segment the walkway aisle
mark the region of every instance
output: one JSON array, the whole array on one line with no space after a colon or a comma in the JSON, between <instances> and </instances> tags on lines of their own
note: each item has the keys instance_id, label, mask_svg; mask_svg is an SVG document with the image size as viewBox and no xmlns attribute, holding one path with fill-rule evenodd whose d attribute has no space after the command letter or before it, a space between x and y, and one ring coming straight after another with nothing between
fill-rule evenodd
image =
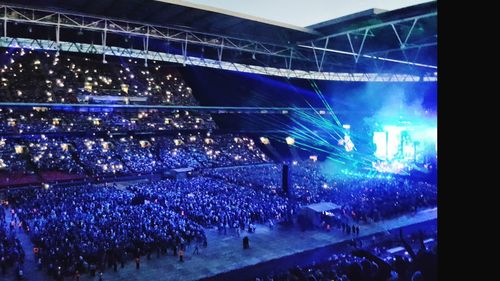
<instances>
[{"instance_id":1,"label":"walkway aisle","mask_svg":"<svg viewBox=\"0 0 500 281\"><path fill-rule=\"evenodd\" d=\"M208 248L200 248L200 255L192 255L193 247L186 251L185 262L181 263L170 251L168 257L164 256L158 259L153 255L152 260L141 259L141 270L136 270L133 262L128 262L123 269L119 269L117 273L108 271L104 273L104 281L175 281L180 280L185 281L198 280L245 267L276 259L335 244L353 238L351 236L344 234L339 231L326 232L318 230L299 231L298 227L286 228L277 226L273 231L266 226L258 225L256 233L249 234L245 232L241 233L241 238L231 234L220 235L216 229L207 229ZM415 215L381 221L373 224L360 226L360 238L388 230L437 219L437 208L420 212ZM245 235L250 237L250 250L242 250L242 239ZM97 281L86 276L81 281Z\"/></svg>"},{"instance_id":2,"label":"walkway aisle","mask_svg":"<svg viewBox=\"0 0 500 281\"><path fill-rule=\"evenodd\" d=\"M26 234L24 230L16 227L16 236L19 240L22 246L25 253L25 257L23 269L24 269L25 280L30 281L32 280L41 281L49 280L48 276L44 270L38 270L36 261L33 252L33 248L34 246L30 239L28 234ZM10 224L12 216L11 215L11 209L10 207L6 209L6 218L7 224ZM11 269L9 276L12 278L9 280L15 280L15 269Z\"/></svg>"}]
</instances>

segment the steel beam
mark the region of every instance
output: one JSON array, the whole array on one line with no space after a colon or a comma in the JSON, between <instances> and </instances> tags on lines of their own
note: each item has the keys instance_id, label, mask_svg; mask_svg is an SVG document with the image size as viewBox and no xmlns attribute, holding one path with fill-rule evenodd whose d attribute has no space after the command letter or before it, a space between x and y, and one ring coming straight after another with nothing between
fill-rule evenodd
<instances>
[{"instance_id":1,"label":"steel beam","mask_svg":"<svg viewBox=\"0 0 500 281\"><path fill-rule=\"evenodd\" d=\"M437 17L437 12L430 12L432 13L427 13L425 14L407 18L389 21L383 23L365 26L360 28L351 29L346 31L335 33L319 38L312 40L300 42L299 44L306 44L310 42L311 41L316 41L325 40L328 38L333 38L346 35L350 33L363 32L365 31L365 29L371 30L389 26L406 22L412 22L416 20L419 20L423 18L433 17Z\"/></svg>"},{"instance_id":2,"label":"steel beam","mask_svg":"<svg viewBox=\"0 0 500 281\"><path fill-rule=\"evenodd\" d=\"M306 71L283 68L265 67L254 65L241 64L237 63L220 60L216 60L159 52L117 47L82 43L66 42L62 41L57 44L53 41L49 40L5 37L0 37L0 47L11 48L41 49L46 50L70 52L98 54L104 54L112 56L126 57L152 60L199 66L227 70L276 76L292 78L339 81L362 82L407 82L430 81L437 81L437 76L433 74L425 74L422 81L421 76L407 74L385 73L359 73Z\"/></svg>"},{"instance_id":3,"label":"steel beam","mask_svg":"<svg viewBox=\"0 0 500 281\"><path fill-rule=\"evenodd\" d=\"M358 54L358 53L339 50L331 49L327 49L318 47L314 47L305 45L299 45L299 47L308 48L315 50L319 50L329 52L337 53L346 55L359 56L366 58L379 60L392 62L397 63L410 65L428 68L436 69L438 68L437 66L418 63L407 61L392 59L384 57L377 56L365 54ZM380 52L376 52L378 53L382 52L381 50ZM417 47L419 46L414 46ZM383 51L386 52L388 51Z\"/></svg>"},{"instance_id":4,"label":"steel beam","mask_svg":"<svg viewBox=\"0 0 500 281\"><path fill-rule=\"evenodd\" d=\"M383 23L365 26L363 27L335 33L319 38L307 41L299 42L297 46L304 48L312 49L313 51L318 50L353 56L355 60L355 63L358 63L359 58L362 57L370 59L374 59L385 60L397 63L407 64L413 67L418 66L429 67L426 65L408 61L397 60L369 55L362 55L362 49L368 34L373 34L371 30L387 27L392 27L401 50L407 49L408 45L408 41L418 21L425 18L433 17L437 17L437 11L407 18L389 21ZM330 49L325 46L324 48L316 47L315 46L314 42L320 42L324 40L336 38L342 36L346 36L348 41L351 52L340 50ZM406 23L411 22L410 30L403 40L397 31L395 26L402 23ZM359 50L355 51L350 35L355 33L364 34L363 39ZM377 53L384 52L385 50L377 51ZM430 68L438 68L435 66L430 66ZM377 37L374 35L370 37Z\"/></svg>"},{"instance_id":5,"label":"steel beam","mask_svg":"<svg viewBox=\"0 0 500 281\"><path fill-rule=\"evenodd\" d=\"M295 46L282 45L226 36L203 32L199 32L180 27L151 25L139 22L121 20L105 18L100 18L79 14L21 7L10 5L0 5L4 22L4 37L7 37L6 22L14 22L28 24L48 26L52 26L58 29L65 28L77 29L83 31L104 32L116 34L121 34L125 36L148 37L152 39L166 40L176 42L185 43L220 49L222 48L277 57L288 58L291 51ZM293 50L293 59L298 60L313 61L313 59L301 54L299 50Z\"/></svg>"},{"instance_id":6,"label":"steel beam","mask_svg":"<svg viewBox=\"0 0 500 281\"><path fill-rule=\"evenodd\" d=\"M149 45L149 40L154 39L181 43L185 59L185 64L188 59L186 55L188 46L195 45L206 48L211 48L217 52L219 63L222 63L222 53L226 50L245 52L250 54L254 57L257 54L268 57L284 58L288 62L284 67L291 71L291 61L298 62L293 64L297 67L302 62L316 65L318 72L322 71L326 65L332 67L335 63L329 59L325 59L326 52L353 55L357 63L360 57L374 59L385 59L380 57L360 55L362 47L357 51L348 52L344 51L327 49L328 39L342 35L357 33L361 31L365 33L364 40L368 35L372 36L372 30L387 25L413 21L412 28L405 40L405 44L418 19L437 15L437 13L431 13L351 30L341 33L329 35L309 42L322 42L326 40L325 48L313 46L312 53L308 42L309 51L296 44L279 44L245 39L205 32L194 31L190 29L176 26L163 26L147 24L142 22L131 21L85 15L76 13L70 13L45 9L37 9L7 4L2 4L0 8L0 15L3 14L4 28L4 37L15 37L15 34L8 34L7 23L11 22L55 27L58 35L60 29L76 29L80 31L98 32L104 33L103 42L107 33L146 38L145 45ZM316 50L322 51L320 60ZM341 66L349 68L354 66L346 64ZM387 59L387 61L399 63L399 61ZM416 63L410 63L414 66L423 66ZM59 36L56 36L56 41L60 40ZM148 54L148 47L144 46ZM320 46L318 43L313 45ZM146 56L146 60L150 57Z\"/></svg>"}]
</instances>

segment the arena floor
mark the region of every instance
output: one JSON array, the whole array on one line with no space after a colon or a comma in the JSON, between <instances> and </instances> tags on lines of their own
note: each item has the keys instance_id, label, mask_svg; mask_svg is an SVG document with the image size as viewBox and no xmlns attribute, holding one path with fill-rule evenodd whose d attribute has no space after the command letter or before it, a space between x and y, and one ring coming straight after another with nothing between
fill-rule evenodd
<instances>
[{"instance_id":1,"label":"arena floor","mask_svg":"<svg viewBox=\"0 0 500 281\"><path fill-rule=\"evenodd\" d=\"M295 228L286 228L282 227L271 230L266 226L258 226L256 233L248 234L250 241L250 250L242 250L242 238L232 234L220 234L214 229L207 230L208 247L199 249L199 255L193 255L193 247L186 249L185 260L182 264L170 251L167 256L163 255L158 259L154 253L149 261L144 256L141 260L141 267L138 271L132 261L126 263L124 268L115 273L111 268L106 270L103 275L103 280L109 281L122 280L152 281L157 280L196 280L209 277L226 272L306 251L338 243L353 237L342 233L338 230L327 232L317 230L301 231ZM420 211L415 216L405 216L368 225L361 225L360 230L360 237L368 236L372 234L436 219L437 215L437 208ZM18 233L18 237L23 245L26 254L25 267L26 280L52 280L45 272L36 270L36 265L32 251L32 245L27 235L23 233ZM14 280L12 269L11 268L7 276L3 276L1 280ZM80 280L98 280L97 276L92 278L89 274L83 274ZM64 280L74 280L71 276Z\"/></svg>"}]
</instances>

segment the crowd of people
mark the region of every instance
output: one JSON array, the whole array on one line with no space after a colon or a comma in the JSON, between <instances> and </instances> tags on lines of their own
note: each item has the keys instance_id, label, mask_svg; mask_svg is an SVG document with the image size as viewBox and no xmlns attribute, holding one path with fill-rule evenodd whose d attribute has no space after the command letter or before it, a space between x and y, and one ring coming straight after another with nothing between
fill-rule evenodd
<instances>
[{"instance_id":1,"label":"crowd of people","mask_svg":"<svg viewBox=\"0 0 500 281\"><path fill-rule=\"evenodd\" d=\"M258 188L272 193L283 194L282 187L282 164L267 163L260 165L254 165L251 167L244 166L236 167L232 167L229 169L207 169L202 172L204 175L221 179L225 181L253 188Z\"/></svg>"},{"instance_id":2,"label":"crowd of people","mask_svg":"<svg viewBox=\"0 0 500 281\"><path fill-rule=\"evenodd\" d=\"M17 239L16 234L18 227L20 227L20 222L16 214L9 214L4 206L3 200L0 204L0 266L1 276L5 276L7 272L8 268L14 268L19 277L23 275L23 270L25 254L19 240ZM10 222L8 222L9 216L10 218Z\"/></svg>"},{"instance_id":3,"label":"crowd of people","mask_svg":"<svg viewBox=\"0 0 500 281\"><path fill-rule=\"evenodd\" d=\"M208 132L205 136L201 135L180 135L172 141L164 138L159 139L160 147L159 152L161 161L170 167L177 168L189 167L200 168L233 166L264 163L271 161L256 145L252 138L232 134L224 135L212 135Z\"/></svg>"},{"instance_id":4,"label":"crowd of people","mask_svg":"<svg viewBox=\"0 0 500 281\"><path fill-rule=\"evenodd\" d=\"M348 281L437 281L437 231L424 235L422 231L410 236L410 240L403 235L401 228L399 238L382 238L369 245L359 245L354 238L351 245L339 253L331 255L327 260L303 266L297 266L280 273L270 274L268 276L256 278L255 281L277 281L306 280L325 281L329 280ZM386 251L390 248L386 245L401 246L404 250L400 252L393 253ZM415 247L419 248L415 253Z\"/></svg>"},{"instance_id":5,"label":"crowd of people","mask_svg":"<svg viewBox=\"0 0 500 281\"><path fill-rule=\"evenodd\" d=\"M119 264L123 267L126 261L134 258L139 259L145 255L149 258L154 252L159 256L167 254L169 250L174 252L192 243L206 244L205 232L200 225L165 205L152 202L137 202L132 193L120 190L113 186L80 185L72 187L7 191L7 198L29 235L36 249L35 253L38 264L56 279L68 274L102 271L111 266L116 270Z\"/></svg>"},{"instance_id":6,"label":"crowd of people","mask_svg":"<svg viewBox=\"0 0 500 281\"><path fill-rule=\"evenodd\" d=\"M32 161L36 166L38 170L47 171L66 171L71 174L84 174L84 170L75 160L68 147L61 142L55 139L50 139L43 135L39 138L30 138L26 146L30 152Z\"/></svg>"},{"instance_id":7,"label":"crowd of people","mask_svg":"<svg viewBox=\"0 0 500 281\"><path fill-rule=\"evenodd\" d=\"M157 253L158 258L170 251L175 255L189 244L207 245L204 228L217 228L219 233L238 235L245 231L254 232L257 224L266 224L271 227L277 223L293 221L295 211L301 206L313 202L316 194L315 185L311 186L307 197L303 197L301 191L289 198L277 188L273 175L279 175L280 165L266 164L244 167L233 167L206 169L200 175L181 179L167 179L138 183L128 186L126 190L118 189L116 185L84 185L7 191L7 198L13 210L12 216L17 220L14 226L23 225L37 249L36 257L41 267L56 278L69 274L102 271L109 267L124 266L126 260L137 259ZM338 255L327 262L304 269L293 269L286 273L267 278L271 280L292 280L314 276L315 280L343 280L347 281L368 280L402 280L414 281L427 270L421 268L435 253L427 251L412 255L412 259L382 259L364 250L351 255ZM405 180L380 179L370 186L360 177L353 177L360 186L354 187L354 180L341 179L337 176L324 179L335 188L320 187L326 197L341 205L345 216L356 222L362 222L365 214L371 207L379 210L382 219L413 210L401 207L413 196L420 197L419 192L431 187L418 187L416 192L408 192ZM11 254L17 243L5 238L0 252L19 263L19 254ZM359 237L359 228L347 223L334 226L354 238ZM308 182L298 163L291 168L292 178L297 175ZM312 164L305 162L303 170L312 169ZM382 201L391 201L391 205L384 205ZM424 192L422 200L429 200ZM376 187L384 190L374 193ZM0 232L0 237L8 237ZM332 184L333 177L337 183Z\"/></svg>"},{"instance_id":8,"label":"crowd of people","mask_svg":"<svg viewBox=\"0 0 500 281\"><path fill-rule=\"evenodd\" d=\"M136 60L111 59L105 64L93 57L84 57L37 50L21 49L3 49L0 64L0 102L61 103L96 103L98 97L104 103L144 104L186 106L198 105L190 87L186 86L180 75L175 68L154 63L150 67L138 66ZM6 105L0 108L0 131L4 134L37 134L50 133L115 132L131 131L136 132L149 132L175 130L208 130L216 128L215 122L208 113L185 110L177 110L141 109L133 112L107 109L74 112L66 108L58 109L42 106L21 108L13 108Z\"/></svg>"},{"instance_id":9,"label":"crowd of people","mask_svg":"<svg viewBox=\"0 0 500 281\"><path fill-rule=\"evenodd\" d=\"M435 184L398 177L370 177L366 174L357 176L335 173L329 174L322 168L321 163L308 160L289 165L290 190L298 205L306 205L323 201L336 203L342 207L342 213L354 223L365 223L390 218L409 213L414 213L419 209L437 206L437 188ZM205 175L223 179L227 181L250 187L258 187L278 194L283 193L281 185L282 169L282 164L269 164L249 167L240 167L229 169L215 169L204 171Z\"/></svg>"},{"instance_id":10,"label":"crowd of people","mask_svg":"<svg viewBox=\"0 0 500 281\"><path fill-rule=\"evenodd\" d=\"M177 168L199 168L261 163L269 160L255 145L252 140L243 136L230 135L212 136L207 132L218 128L209 113L184 110L141 109L129 111L106 108L73 111L65 107L56 108L41 106L20 108L4 105L0 109L0 186L34 184L47 181L53 182L78 179L88 176L96 177L149 174ZM61 103L99 103L146 104L184 106L197 105L194 95L175 68L153 62L149 67L138 65L136 60L112 58L106 63L94 57L20 48L16 49L3 49L0 65L0 102ZM154 137L140 137L133 134L153 133Z\"/></svg>"},{"instance_id":11,"label":"crowd of people","mask_svg":"<svg viewBox=\"0 0 500 281\"><path fill-rule=\"evenodd\" d=\"M63 111L42 107L44 108L26 109L22 110L9 108L0 108L0 129L4 135L54 133L64 133L115 132L148 132L178 130L209 130L217 128L213 120L210 115L206 113L183 110L162 111L157 109L143 110L139 110L136 112L123 112L117 111L109 112L105 111L99 112L81 112Z\"/></svg>"},{"instance_id":12,"label":"crowd of people","mask_svg":"<svg viewBox=\"0 0 500 281\"><path fill-rule=\"evenodd\" d=\"M217 228L221 234L239 235L244 232L255 232L256 224L267 224L271 226L290 219L288 198L257 189L249 188L208 177L199 176L185 179L167 179L151 182L138 183L130 186L125 190L118 189L116 185L95 185L89 184L66 187L57 187L30 189L7 190L6 197L13 210L14 228L22 225L30 237L36 250L35 256L40 268L46 269L48 273L56 279L68 274L101 271L110 266L116 267L121 266L128 260L155 253L159 256L171 251L175 256L178 251L193 243L206 246L207 242L203 227ZM8 253L9 261L18 256L9 249L1 252ZM10 243L4 242L5 247L9 247Z\"/></svg>"},{"instance_id":13,"label":"crowd of people","mask_svg":"<svg viewBox=\"0 0 500 281\"><path fill-rule=\"evenodd\" d=\"M128 187L131 191L149 200L172 209L187 216L191 220L206 227L216 227L225 233L229 231L236 233L253 228L251 225L283 222L289 219L288 198L267 193L257 189L253 189L216 179L201 176L193 178L176 180L164 180L151 183L143 183Z\"/></svg>"},{"instance_id":14,"label":"crowd of people","mask_svg":"<svg viewBox=\"0 0 500 281\"><path fill-rule=\"evenodd\" d=\"M95 97L112 96L121 97L120 101L127 104L131 103L177 105L196 105L197 103L190 88L186 86L181 77L174 67L162 66L153 61L151 67L146 67L132 59L126 60L110 57L107 63L93 57L73 56L67 53L61 54L59 52L34 50L22 49L2 49L4 61L0 65L0 100L6 102L72 103L84 103L95 102Z\"/></svg>"},{"instance_id":15,"label":"crowd of people","mask_svg":"<svg viewBox=\"0 0 500 281\"><path fill-rule=\"evenodd\" d=\"M111 135L105 138L68 136L60 137L48 137L44 134L35 137L13 138L0 138L0 170L7 172L18 172L26 174L49 171L62 171L69 174L94 176L152 174L178 168L196 168L230 166L265 163L270 160L261 152L252 139L242 136L229 134L221 135L214 135L198 133L189 134L181 134L174 136L137 136L131 135L118 137Z\"/></svg>"},{"instance_id":16,"label":"crowd of people","mask_svg":"<svg viewBox=\"0 0 500 281\"><path fill-rule=\"evenodd\" d=\"M0 170L8 170L12 172L17 172L28 173L29 169L28 161L26 156L16 152L16 146L14 142L11 142L4 139L0 138Z\"/></svg>"},{"instance_id":17,"label":"crowd of people","mask_svg":"<svg viewBox=\"0 0 500 281\"><path fill-rule=\"evenodd\" d=\"M325 173L319 163L309 162L298 165L293 165L290 169L292 189L296 196L301 202L308 203L323 201L340 202L344 214L348 216L355 222L367 222L378 221L410 213L416 213L418 209L433 207L437 206L437 186L428 182L418 181L402 177L372 177L365 173L358 176L348 175L341 173L335 173L331 174Z\"/></svg>"}]
</instances>

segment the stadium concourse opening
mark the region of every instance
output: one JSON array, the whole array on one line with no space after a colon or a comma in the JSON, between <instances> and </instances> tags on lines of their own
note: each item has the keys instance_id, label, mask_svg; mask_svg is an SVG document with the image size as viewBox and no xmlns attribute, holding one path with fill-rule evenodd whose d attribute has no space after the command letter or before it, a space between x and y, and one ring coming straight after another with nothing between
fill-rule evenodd
<instances>
[{"instance_id":1,"label":"stadium concourse opening","mask_svg":"<svg viewBox=\"0 0 500 281\"><path fill-rule=\"evenodd\" d=\"M338 280L348 281L411 280L437 281L437 9L435 1L390 11L373 9L306 27L297 27L180 1L2 1L0 51L0 280Z\"/></svg>"}]
</instances>

